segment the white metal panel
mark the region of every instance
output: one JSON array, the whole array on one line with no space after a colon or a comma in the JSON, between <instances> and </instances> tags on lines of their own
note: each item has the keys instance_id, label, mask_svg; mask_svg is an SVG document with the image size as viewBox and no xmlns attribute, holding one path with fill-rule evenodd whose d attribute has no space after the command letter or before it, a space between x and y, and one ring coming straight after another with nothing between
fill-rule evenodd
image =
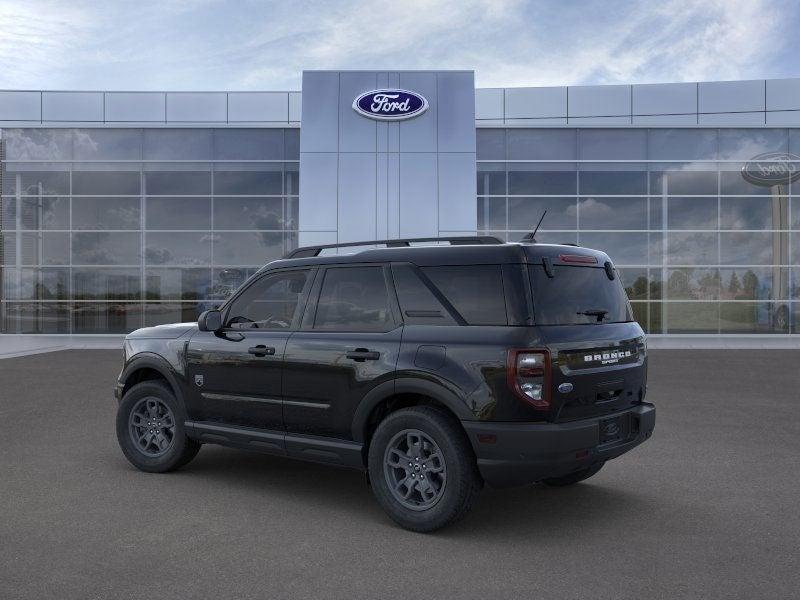
<instances>
[{"instance_id":1,"label":"white metal panel","mask_svg":"<svg viewBox=\"0 0 800 600\"><path fill-rule=\"evenodd\" d=\"M697 83L670 83L668 84L644 84L632 86L632 111L634 115L661 115L697 113Z\"/></svg>"},{"instance_id":2,"label":"white metal panel","mask_svg":"<svg viewBox=\"0 0 800 600\"><path fill-rule=\"evenodd\" d=\"M289 102L288 93L282 92L230 92L228 96L228 122L289 122Z\"/></svg>"},{"instance_id":3,"label":"white metal panel","mask_svg":"<svg viewBox=\"0 0 800 600\"><path fill-rule=\"evenodd\" d=\"M368 118L358 113L352 108L352 104L356 97L368 91L376 89L377 79L375 72L341 72L339 78L339 96L338 100L339 112L339 130L338 151L343 152L376 152L376 120Z\"/></svg>"},{"instance_id":4,"label":"white metal panel","mask_svg":"<svg viewBox=\"0 0 800 600\"><path fill-rule=\"evenodd\" d=\"M338 152L338 137L339 133L338 122L339 72L304 72L303 76L302 111L303 116L301 131L301 152Z\"/></svg>"},{"instance_id":5,"label":"white metal panel","mask_svg":"<svg viewBox=\"0 0 800 600\"><path fill-rule=\"evenodd\" d=\"M166 118L166 109L165 94L161 92L106 92L105 97L105 114L107 122L164 122Z\"/></svg>"},{"instance_id":6,"label":"white metal panel","mask_svg":"<svg viewBox=\"0 0 800 600\"><path fill-rule=\"evenodd\" d=\"M167 121L172 122L194 122L198 123L211 122L227 122L227 100L225 92L169 92L167 96Z\"/></svg>"},{"instance_id":7,"label":"white metal panel","mask_svg":"<svg viewBox=\"0 0 800 600\"><path fill-rule=\"evenodd\" d=\"M699 123L703 125L728 126L740 126L744 125L751 126L763 126L765 123L765 112L742 112L738 113L699 114Z\"/></svg>"},{"instance_id":8,"label":"white metal panel","mask_svg":"<svg viewBox=\"0 0 800 600\"><path fill-rule=\"evenodd\" d=\"M0 121L39 121L41 118L41 93L33 91L0 91Z\"/></svg>"},{"instance_id":9,"label":"white metal panel","mask_svg":"<svg viewBox=\"0 0 800 600\"><path fill-rule=\"evenodd\" d=\"M765 80L749 80L747 81L704 82L698 83L699 93L699 113L736 112L759 111L765 110Z\"/></svg>"},{"instance_id":10,"label":"white metal panel","mask_svg":"<svg viewBox=\"0 0 800 600\"><path fill-rule=\"evenodd\" d=\"M800 78L792 79L778 79L766 81L766 110L771 111L800 110Z\"/></svg>"},{"instance_id":11,"label":"white metal panel","mask_svg":"<svg viewBox=\"0 0 800 600\"><path fill-rule=\"evenodd\" d=\"M433 153L400 153L400 182L399 186L400 208L400 223L399 232L401 237L427 237L434 236L438 233L437 180L437 155Z\"/></svg>"},{"instance_id":12,"label":"white metal panel","mask_svg":"<svg viewBox=\"0 0 800 600\"><path fill-rule=\"evenodd\" d=\"M435 152L437 148L438 137L437 126L438 107L437 92L437 75L432 72L400 72L399 77L399 87L422 95L428 100L429 108L422 114L407 120L398 121L400 152Z\"/></svg>"},{"instance_id":13,"label":"white metal panel","mask_svg":"<svg viewBox=\"0 0 800 600\"><path fill-rule=\"evenodd\" d=\"M338 154L334 152L330 153L315 153L301 152L300 185L301 200L299 206L299 227L300 231L315 230L337 230Z\"/></svg>"},{"instance_id":14,"label":"white metal panel","mask_svg":"<svg viewBox=\"0 0 800 600\"><path fill-rule=\"evenodd\" d=\"M559 118L548 118L526 119L508 119L505 121L505 125L518 126L534 127L560 125L567 125L567 117L561 117Z\"/></svg>"},{"instance_id":15,"label":"white metal panel","mask_svg":"<svg viewBox=\"0 0 800 600\"><path fill-rule=\"evenodd\" d=\"M681 115L634 115L631 122L635 125L668 126L684 126L697 124L697 114L685 114Z\"/></svg>"},{"instance_id":16,"label":"white metal panel","mask_svg":"<svg viewBox=\"0 0 800 600\"><path fill-rule=\"evenodd\" d=\"M44 121L91 122L103 122L103 92L43 92L42 97L42 113Z\"/></svg>"},{"instance_id":17,"label":"white metal panel","mask_svg":"<svg viewBox=\"0 0 800 600\"><path fill-rule=\"evenodd\" d=\"M300 122L302 112L301 108L302 100L302 96L300 92L289 92L289 122Z\"/></svg>"},{"instance_id":18,"label":"white metal panel","mask_svg":"<svg viewBox=\"0 0 800 600\"><path fill-rule=\"evenodd\" d=\"M568 121L570 125L582 126L591 125L598 125L602 126L613 125L627 125L631 124L631 116L606 116L604 117L570 117Z\"/></svg>"},{"instance_id":19,"label":"white metal panel","mask_svg":"<svg viewBox=\"0 0 800 600\"><path fill-rule=\"evenodd\" d=\"M376 153L339 153L338 201L338 216L339 242L345 242L376 239Z\"/></svg>"},{"instance_id":20,"label":"white metal panel","mask_svg":"<svg viewBox=\"0 0 800 600\"><path fill-rule=\"evenodd\" d=\"M438 206L439 230L477 230L476 179L476 157L474 153L438 153Z\"/></svg>"},{"instance_id":21,"label":"white metal panel","mask_svg":"<svg viewBox=\"0 0 800 600\"><path fill-rule=\"evenodd\" d=\"M793 127L800 126L800 110L794 111L772 111L766 113L766 124L769 126L791 126Z\"/></svg>"},{"instance_id":22,"label":"white metal panel","mask_svg":"<svg viewBox=\"0 0 800 600\"><path fill-rule=\"evenodd\" d=\"M504 92L503 88L483 88L475 90L475 107L476 119L504 119Z\"/></svg>"},{"instance_id":23,"label":"white metal panel","mask_svg":"<svg viewBox=\"0 0 800 600\"><path fill-rule=\"evenodd\" d=\"M438 139L437 148L439 152L474 152L476 143L475 114L474 72L442 72L437 74L437 118L436 123Z\"/></svg>"},{"instance_id":24,"label":"white metal panel","mask_svg":"<svg viewBox=\"0 0 800 600\"><path fill-rule=\"evenodd\" d=\"M603 86L584 86L568 87L568 114L570 121L574 117L589 117L631 115L631 87L627 85L607 85Z\"/></svg>"},{"instance_id":25,"label":"white metal panel","mask_svg":"<svg viewBox=\"0 0 800 600\"><path fill-rule=\"evenodd\" d=\"M543 118L550 118L567 117L567 87L543 87L541 88L506 88L505 93L505 120L516 119Z\"/></svg>"}]
</instances>

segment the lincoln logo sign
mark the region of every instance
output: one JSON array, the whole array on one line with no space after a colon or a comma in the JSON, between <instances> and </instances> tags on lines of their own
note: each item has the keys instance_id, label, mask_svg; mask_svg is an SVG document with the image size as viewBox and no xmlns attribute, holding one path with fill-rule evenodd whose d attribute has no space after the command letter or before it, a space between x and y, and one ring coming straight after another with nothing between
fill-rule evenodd
<instances>
[{"instance_id":1,"label":"lincoln logo sign","mask_svg":"<svg viewBox=\"0 0 800 600\"><path fill-rule=\"evenodd\" d=\"M749 182L755 185L768 187L778 185L784 185L797 180L800 176L800 156L788 153L778 152L773 152L758 155L747 162L742 169L742 176Z\"/></svg>"},{"instance_id":2,"label":"lincoln logo sign","mask_svg":"<svg viewBox=\"0 0 800 600\"><path fill-rule=\"evenodd\" d=\"M360 95L355 99L352 106L355 111L364 116L373 119L390 121L408 119L422 114L428 107L428 101L422 96L410 91L398 89L382 89L367 92Z\"/></svg>"}]
</instances>

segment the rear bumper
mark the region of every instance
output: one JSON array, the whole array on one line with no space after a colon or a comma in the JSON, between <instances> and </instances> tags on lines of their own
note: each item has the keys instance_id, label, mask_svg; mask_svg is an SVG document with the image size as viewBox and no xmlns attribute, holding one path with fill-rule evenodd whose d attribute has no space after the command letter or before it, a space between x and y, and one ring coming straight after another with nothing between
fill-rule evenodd
<instances>
[{"instance_id":1,"label":"rear bumper","mask_svg":"<svg viewBox=\"0 0 800 600\"><path fill-rule=\"evenodd\" d=\"M617 457L640 444L650 437L655 425L655 407L651 404L644 403L631 409L610 415L566 423L509 423L462 421L477 457L478 466L484 481L493 487L505 487L528 484L550 477L559 477ZM629 428L623 439L601 444L601 421L620 416L628 420Z\"/></svg>"}]
</instances>

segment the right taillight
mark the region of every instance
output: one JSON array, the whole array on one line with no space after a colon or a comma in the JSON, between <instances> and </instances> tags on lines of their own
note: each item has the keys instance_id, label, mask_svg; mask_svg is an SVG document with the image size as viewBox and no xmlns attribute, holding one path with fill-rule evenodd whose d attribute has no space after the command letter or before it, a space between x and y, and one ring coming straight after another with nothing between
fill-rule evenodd
<instances>
[{"instance_id":1,"label":"right taillight","mask_svg":"<svg viewBox=\"0 0 800 600\"><path fill-rule=\"evenodd\" d=\"M546 350L522 349L520 350L509 350L507 371L508 383L517 396L537 409L543 410L550 408L550 355Z\"/></svg>"}]
</instances>

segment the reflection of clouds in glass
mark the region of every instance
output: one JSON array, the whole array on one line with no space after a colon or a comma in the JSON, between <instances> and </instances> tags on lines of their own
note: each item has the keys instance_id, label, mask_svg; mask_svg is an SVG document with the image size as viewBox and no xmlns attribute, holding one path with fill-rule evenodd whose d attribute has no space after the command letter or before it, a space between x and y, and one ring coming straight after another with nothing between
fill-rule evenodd
<instances>
[{"instance_id":1,"label":"reflection of clouds in glass","mask_svg":"<svg viewBox=\"0 0 800 600\"><path fill-rule=\"evenodd\" d=\"M683 265L706 264L713 265L718 263L717 256L717 234L707 233L669 233L668 238L668 260L669 264Z\"/></svg>"},{"instance_id":2,"label":"reflection of clouds in glass","mask_svg":"<svg viewBox=\"0 0 800 600\"><path fill-rule=\"evenodd\" d=\"M92 156L96 155L99 145L92 137L92 135L89 131L81 129L77 129L74 131L73 142L75 155L81 157Z\"/></svg>"},{"instance_id":3,"label":"reflection of clouds in glass","mask_svg":"<svg viewBox=\"0 0 800 600\"><path fill-rule=\"evenodd\" d=\"M208 265L211 261L211 240L214 234L182 234L169 233L165 234L148 234L145 258L149 264L170 264L196 266Z\"/></svg>"},{"instance_id":4,"label":"reflection of clouds in glass","mask_svg":"<svg viewBox=\"0 0 800 600\"><path fill-rule=\"evenodd\" d=\"M71 142L69 130L49 130L45 129L37 130L3 129L3 139L6 145L6 160L48 160L71 159Z\"/></svg>"}]
</instances>

